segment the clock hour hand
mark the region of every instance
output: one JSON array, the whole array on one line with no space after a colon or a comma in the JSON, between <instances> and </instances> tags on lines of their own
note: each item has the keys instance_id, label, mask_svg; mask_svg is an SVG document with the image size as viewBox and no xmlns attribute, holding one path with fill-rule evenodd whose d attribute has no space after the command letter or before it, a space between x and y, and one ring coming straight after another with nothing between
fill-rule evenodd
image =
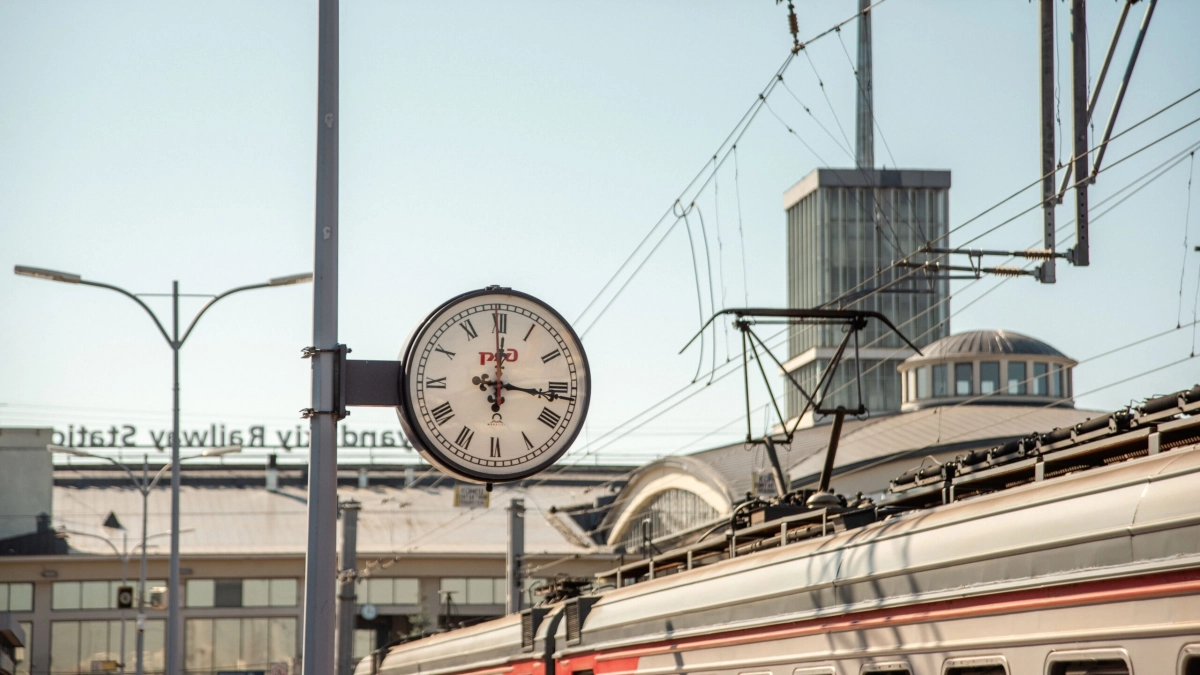
<instances>
[{"instance_id":1,"label":"clock hour hand","mask_svg":"<svg viewBox=\"0 0 1200 675\"><path fill-rule=\"evenodd\" d=\"M550 401L559 400L574 401L575 397L566 396L553 392L543 391L535 389L520 387L507 383L502 383L502 388L506 390L514 390L530 394L539 397L545 398Z\"/></svg>"}]
</instances>

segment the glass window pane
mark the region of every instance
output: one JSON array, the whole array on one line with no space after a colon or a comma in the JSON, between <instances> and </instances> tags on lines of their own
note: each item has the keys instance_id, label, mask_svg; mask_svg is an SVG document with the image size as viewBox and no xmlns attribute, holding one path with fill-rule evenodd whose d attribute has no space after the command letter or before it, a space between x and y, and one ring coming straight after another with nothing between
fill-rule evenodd
<instances>
[{"instance_id":1,"label":"glass window pane","mask_svg":"<svg viewBox=\"0 0 1200 675\"><path fill-rule=\"evenodd\" d=\"M491 578L471 578L467 580L467 588L466 603L474 605L481 604L493 604L493 584Z\"/></svg>"},{"instance_id":2,"label":"glass window pane","mask_svg":"<svg viewBox=\"0 0 1200 675\"><path fill-rule=\"evenodd\" d=\"M368 602L372 604L381 604L390 605L393 601L393 586L392 579L382 578L372 578L367 580L367 592Z\"/></svg>"},{"instance_id":3,"label":"glass window pane","mask_svg":"<svg viewBox=\"0 0 1200 675\"><path fill-rule=\"evenodd\" d=\"M219 607L242 607L242 593L243 587L242 580L222 580L215 580L214 589L214 606Z\"/></svg>"},{"instance_id":4,"label":"glass window pane","mask_svg":"<svg viewBox=\"0 0 1200 675\"><path fill-rule=\"evenodd\" d=\"M79 635L81 669L89 671L91 662L95 660L108 660L108 621L81 621Z\"/></svg>"},{"instance_id":5,"label":"glass window pane","mask_svg":"<svg viewBox=\"0 0 1200 675\"><path fill-rule=\"evenodd\" d=\"M212 666L213 632L213 619L187 619L185 626L185 669L192 671L199 671L206 672L211 670Z\"/></svg>"},{"instance_id":6,"label":"glass window pane","mask_svg":"<svg viewBox=\"0 0 1200 675\"><path fill-rule=\"evenodd\" d=\"M495 604L503 604L507 602L507 586L506 579L502 578L493 579L494 587L493 596Z\"/></svg>"},{"instance_id":7,"label":"glass window pane","mask_svg":"<svg viewBox=\"0 0 1200 675\"><path fill-rule=\"evenodd\" d=\"M466 579L460 578L444 578L440 580L440 589L441 593L440 602L444 607L446 595L449 592L452 602L461 604L466 602Z\"/></svg>"},{"instance_id":8,"label":"glass window pane","mask_svg":"<svg viewBox=\"0 0 1200 675\"><path fill-rule=\"evenodd\" d=\"M272 579L270 582L270 605L276 607L289 607L297 605L297 579Z\"/></svg>"},{"instance_id":9,"label":"glass window pane","mask_svg":"<svg viewBox=\"0 0 1200 675\"><path fill-rule=\"evenodd\" d=\"M241 633L241 619L215 619L213 633L213 669L218 670L237 670L241 649L240 641Z\"/></svg>"},{"instance_id":10,"label":"glass window pane","mask_svg":"<svg viewBox=\"0 0 1200 675\"><path fill-rule=\"evenodd\" d=\"M269 649L269 658L271 663L285 663L291 668L293 660L296 656L296 639L297 623L295 618L270 618L268 627L269 633L268 645Z\"/></svg>"},{"instance_id":11,"label":"glass window pane","mask_svg":"<svg viewBox=\"0 0 1200 675\"><path fill-rule=\"evenodd\" d=\"M125 639L123 652L124 656L124 662L127 664L135 664L136 658L136 639L137 629L135 620L129 619L125 621ZM116 640L119 644L120 638L120 622L116 622L116 630L118 634ZM131 669L127 666L127 672Z\"/></svg>"},{"instance_id":12,"label":"glass window pane","mask_svg":"<svg viewBox=\"0 0 1200 675\"><path fill-rule=\"evenodd\" d=\"M960 363L955 365L955 396L968 396L972 394L973 389L972 385L973 375L973 364L969 363Z\"/></svg>"},{"instance_id":13,"label":"glass window pane","mask_svg":"<svg viewBox=\"0 0 1200 675\"><path fill-rule=\"evenodd\" d=\"M8 611L9 585L7 584L0 583L0 612Z\"/></svg>"},{"instance_id":14,"label":"glass window pane","mask_svg":"<svg viewBox=\"0 0 1200 675\"><path fill-rule=\"evenodd\" d=\"M79 609L80 605L80 586L79 582L55 582L52 586L52 609L57 610L64 610Z\"/></svg>"},{"instance_id":15,"label":"glass window pane","mask_svg":"<svg viewBox=\"0 0 1200 675\"><path fill-rule=\"evenodd\" d=\"M144 657L145 671L151 673L164 671L165 620L147 620L145 624L144 637Z\"/></svg>"},{"instance_id":16,"label":"glass window pane","mask_svg":"<svg viewBox=\"0 0 1200 675\"><path fill-rule=\"evenodd\" d=\"M268 661L268 618L249 618L242 620L242 646L240 666L243 670L270 670L270 665Z\"/></svg>"},{"instance_id":17,"label":"glass window pane","mask_svg":"<svg viewBox=\"0 0 1200 675\"><path fill-rule=\"evenodd\" d=\"M1028 389L1026 379L1026 363L1022 362L1008 362L1008 393L1022 395L1027 394Z\"/></svg>"},{"instance_id":18,"label":"glass window pane","mask_svg":"<svg viewBox=\"0 0 1200 675\"><path fill-rule=\"evenodd\" d=\"M62 672L66 673L78 671L80 665L79 652L79 622L67 621L51 622L50 668L52 672Z\"/></svg>"},{"instance_id":19,"label":"glass window pane","mask_svg":"<svg viewBox=\"0 0 1200 675\"><path fill-rule=\"evenodd\" d=\"M419 604L419 583L418 579L412 578L399 578L394 580L394 593L393 600L394 604L404 604L415 605Z\"/></svg>"},{"instance_id":20,"label":"glass window pane","mask_svg":"<svg viewBox=\"0 0 1200 675\"><path fill-rule=\"evenodd\" d=\"M1049 390L1048 363L1034 363L1033 367L1034 385L1033 394L1037 396L1049 396Z\"/></svg>"},{"instance_id":21,"label":"glass window pane","mask_svg":"<svg viewBox=\"0 0 1200 675\"><path fill-rule=\"evenodd\" d=\"M269 605L269 582L265 579L247 579L243 581L242 602L242 607L264 607Z\"/></svg>"},{"instance_id":22,"label":"glass window pane","mask_svg":"<svg viewBox=\"0 0 1200 675\"><path fill-rule=\"evenodd\" d=\"M185 600L188 607L214 607L214 580L208 579L190 579L186 581L186 591Z\"/></svg>"},{"instance_id":23,"label":"glass window pane","mask_svg":"<svg viewBox=\"0 0 1200 675\"><path fill-rule=\"evenodd\" d=\"M32 622L19 622L19 625L22 629L25 635L25 639L24 646L16 649L15 656L19 662L15 671L15 675L29 675L31 671L30 657L34 653L33 646L33 626Z\"/></svg>"},{"instance_id":24,"label":"glass window pane","mask_svg":"<svg viewBox=\"0 0 1200 675\"><path fill-rule=\"evenodd\" d=\"M920 399L924 399L928 398L930 393L929 388L929 369L926 365L917 369L917 397Z\"/></svg>"},{"instance_id":25,"label":"glass window pane","mask_svg":"<svg viewBox=\"0 0 1200 675\"><path fill-rule=\"evenodd\" d=\"M33 611L33 583L14 583L9 585L9 611L17 612L22 611Z\"/></svg>"},{"instance_id":26,"label":"glass window pane","mask_svg":"<svg viewBox=\"0 0 1200 675\"><path fill-rule=\"evenodd\" d=\"M108 596L109 586L109 581L86 581L81 583L81 603L80 605L82 609L108 609L110 604Z\"/></svg>"},{"instance_id":27,"label":"glass window pane","mask_svg":"<svg viewBox=\"0 0 1200 675\"><path fill-rule=\"evenodd\" d=\"M374 649L375 633L374 629L356 629L354 635L354 643L352 655L354 659L360 659L368 655Z\"/></svg>"},{"instance_id":28,"label":"glass window pane","mask_svg":"<svg viewBox=\"0 0 1200 675\"><path fill-rule=\"evenodd\" d=\"M932 371L933 381L933 395L936 397L944 397L949 395L948 386L948 366L944 364L933 365Z\"/></svg>"},{"instance_id":29,"label":"glass window pane","mask_svg":"<svg viewBox=\"0 0 1200 675\"><path fill-rule=\"evenodd\" d=\"M1000 370L998 362L982 362L979 364L980 370L980 394L991 394L999 390L1000 386Z\"/></svg>"},{"instance_id":30,"label":"glass window pane","mask_svg":"<svg viewBox=\"0 0 1200 675\"><path fill-rule=\"evenodd\" d=\"M1052 373L1050 381L1051 387L1051 397L1062 397L1062 374L1063 370L1061 366L1056 364L1052 369Z\"/></svg>"}]
</instances>

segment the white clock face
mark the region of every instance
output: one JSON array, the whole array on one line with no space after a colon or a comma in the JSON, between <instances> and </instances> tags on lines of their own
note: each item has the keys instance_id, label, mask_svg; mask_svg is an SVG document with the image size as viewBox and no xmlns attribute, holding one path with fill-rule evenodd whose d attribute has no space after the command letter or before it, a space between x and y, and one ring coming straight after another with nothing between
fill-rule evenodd
<instances>
[{"instance_id":1,"label":"white clock face","mask_svg":"<svg viewBox=\"0 0 1200 675\"><path fill-rule=\"evenodd\" d=\"M530 296L503 289L466 293L433 313L417 331L402 356L405 362L401 419L415 444L433 463L464 478L482 482L502 482L526 477L549 466L568 449L583 424L591 392L586 356L576 335L558 313Z\"/></svg>"}]
</instances>

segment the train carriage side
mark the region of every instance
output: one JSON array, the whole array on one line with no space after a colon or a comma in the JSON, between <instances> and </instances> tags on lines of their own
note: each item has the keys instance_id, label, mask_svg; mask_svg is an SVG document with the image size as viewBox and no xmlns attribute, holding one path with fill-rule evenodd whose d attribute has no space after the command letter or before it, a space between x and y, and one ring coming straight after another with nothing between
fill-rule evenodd
<instances>
[{"instance_id":1,"label":"train carriage side","mask_svg":"<svg viewBox=\"0 0 1200 675\"><path fill-rule=\"evenodd\" d=\"M886 672L955 675L1013 673L1184 673L1194 675L1200 667L1200 449L1195 446L1043 481L889 519L862 528L765 551L612 591L596 598L571 600L582 620L559 622L555 675L674 675L801 675Z\"/></svg>"}]
</instances>

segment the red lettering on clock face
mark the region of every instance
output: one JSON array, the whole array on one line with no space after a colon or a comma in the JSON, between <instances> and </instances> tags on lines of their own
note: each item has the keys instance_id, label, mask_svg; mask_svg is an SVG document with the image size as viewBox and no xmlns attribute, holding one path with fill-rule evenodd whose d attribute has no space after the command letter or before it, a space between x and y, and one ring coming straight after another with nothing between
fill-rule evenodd
<instances>
[{"instance_id":1,"label":"red lettering on clock face","mask_svg":"<svg viewBox=\"0 0 1200 675\"><path fill-rule=\"evenodd\" d=\"M488 362L493 362L495 359L495 353L491 352L479 351L480 365L484 365ZM505 350L504 361L507 362L516 362L518 359L518 351L515 349L510 348L510 349Z\"/></svg>"}]
</instances>

